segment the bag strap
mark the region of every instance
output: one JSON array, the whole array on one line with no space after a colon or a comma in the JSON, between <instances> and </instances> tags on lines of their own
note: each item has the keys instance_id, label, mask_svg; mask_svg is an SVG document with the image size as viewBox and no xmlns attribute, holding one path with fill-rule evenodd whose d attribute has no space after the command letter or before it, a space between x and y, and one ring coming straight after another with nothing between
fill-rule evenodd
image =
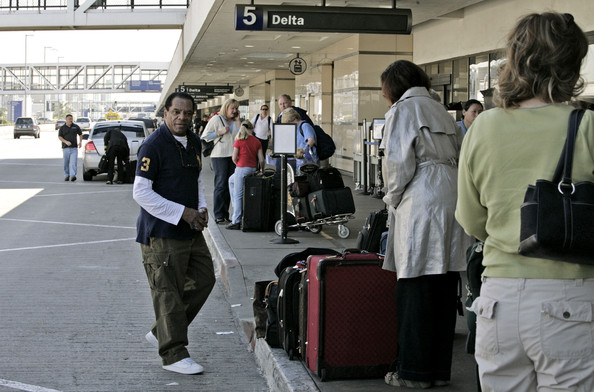
<instances>
[{"instance_id":1,"label":"bag strap","mask_svg":"<svg viewBox=\"0 0 594 392\"><path fill-rule=\"evenodd\" d=\"M569 119L567 137L560 157L553 177L553 183L558 183L560 192L563 186L564 187L571 192L573 188L572 181L572 171L574 151L575 141L580 124L585 111L582 109L574 109L571 113Z\"/></svg>"}]
</instances>

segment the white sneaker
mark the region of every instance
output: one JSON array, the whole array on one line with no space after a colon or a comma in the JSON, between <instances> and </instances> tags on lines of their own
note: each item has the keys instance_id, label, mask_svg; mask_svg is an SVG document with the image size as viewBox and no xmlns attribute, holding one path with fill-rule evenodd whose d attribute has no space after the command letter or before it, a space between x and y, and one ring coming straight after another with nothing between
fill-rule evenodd
<instances>
[{"instance_id":1,"label":"white sneaker","mask_svg":"<svg viewBox=\"0 0 594 392\"><path fill-rule=\"evenodd\" d=\"M149 331L145 336L146 340L150 343L156 348L158 349L159 347L158 341L154 334L153 335L152 331Z\"/></svg>"},{"instance_id":2,"label":"white sneaker","mask_svg":"<svg viewBox=\"0 0 594 392\"><path fill-rule=\"evenodd\" d=\"M204 370L202 366L198 364L193 360L189 356L173 364L169 365L163 365L163 369L170 371L179 373L184 374L201 374Z\"/></svg>"}]
</instances>

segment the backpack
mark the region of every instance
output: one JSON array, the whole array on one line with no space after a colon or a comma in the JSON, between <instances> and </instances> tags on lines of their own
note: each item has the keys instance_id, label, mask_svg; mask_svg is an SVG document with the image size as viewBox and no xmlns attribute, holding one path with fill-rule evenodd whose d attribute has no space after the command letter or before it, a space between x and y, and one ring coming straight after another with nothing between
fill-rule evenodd
<instances>
[{"instance_id":1,"label":"backpack","mask_svg":"<svg viewBox=\"0 0 594 392\"><path fill-rule=\"evenodd\" d=\"M333 140L321 127L317 125L312 125L316 135L316 143L318 158L321 160L325 160L331 157L335 153L336 148L335 144ZM302 136L303 136L302 126L303 122L299 126L299 130Z\"/></svg>"}]
</instances>

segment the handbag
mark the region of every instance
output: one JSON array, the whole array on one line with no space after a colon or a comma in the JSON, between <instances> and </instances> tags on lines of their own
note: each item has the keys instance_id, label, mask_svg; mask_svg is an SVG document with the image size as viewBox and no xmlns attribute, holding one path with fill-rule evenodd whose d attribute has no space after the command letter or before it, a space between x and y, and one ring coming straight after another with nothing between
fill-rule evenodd
<instances>
[{"instance_id":1,"label":"handbag","mask_svg":"<svg viewBox=\"0 0 594 392\"><path fill-rule=\"evenodd\" d=\"M99 172L107 172L108 168L108 161L105 153L104 155L102 155L98 164L98 168Z\"/></svg>"},{"instance_id":2,"label":"handbag","mask_svg":"<svg viewBox=\"0 0 594 392\"><path fill-rule=\"evenodd\" d=\"M594 196L594 183L585 181L574 184L571 177L575 142L577 131L585 110L577 109L570 114L567 138L553 177L552 181L541 179L537 180L535 185L529 185L521 209L521 219L520 242L518 253L525 256L567 262L590 265L594 265Z\"/></svg>"},{"instance_id":3,"label":"handbag","mask_svg":"<svg viewBox=\"0 0 594 392\"><path fill-rule=\"evenodd\" d=\"M222 137L219 137L215 142L215 139L207 141L208 140L201 139L202 152L202 156L205 157L209 157L211 154L215 146L218 142L220 142ZM219 117L219 118L223 124L224 127L226 125L225 124L220 116Z\"/></svg>"}]
</instances>

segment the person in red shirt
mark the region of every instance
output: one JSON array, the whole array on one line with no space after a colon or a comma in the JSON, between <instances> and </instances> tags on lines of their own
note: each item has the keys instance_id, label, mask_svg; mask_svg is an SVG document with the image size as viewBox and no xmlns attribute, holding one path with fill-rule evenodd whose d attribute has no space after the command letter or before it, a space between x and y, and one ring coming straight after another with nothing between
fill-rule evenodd
<instances>
[{"instance_id":1,"label":"person in red shirt","mask_svg":"<svg viewBox=\"0 0 594 392\"><path fill-rule=\"evenodd\" d=\"M265 160L261 144L257 137L254 136L254 127L252 123L246 120L242 123L233 145L232 159L236 166L234 174L228 180L232 206L233 207L232 222L225 229L236 230L241 229L243 191L244 177L256 172L258 164L262 171L265 166Z\"/></svg>"}]
</instances>

